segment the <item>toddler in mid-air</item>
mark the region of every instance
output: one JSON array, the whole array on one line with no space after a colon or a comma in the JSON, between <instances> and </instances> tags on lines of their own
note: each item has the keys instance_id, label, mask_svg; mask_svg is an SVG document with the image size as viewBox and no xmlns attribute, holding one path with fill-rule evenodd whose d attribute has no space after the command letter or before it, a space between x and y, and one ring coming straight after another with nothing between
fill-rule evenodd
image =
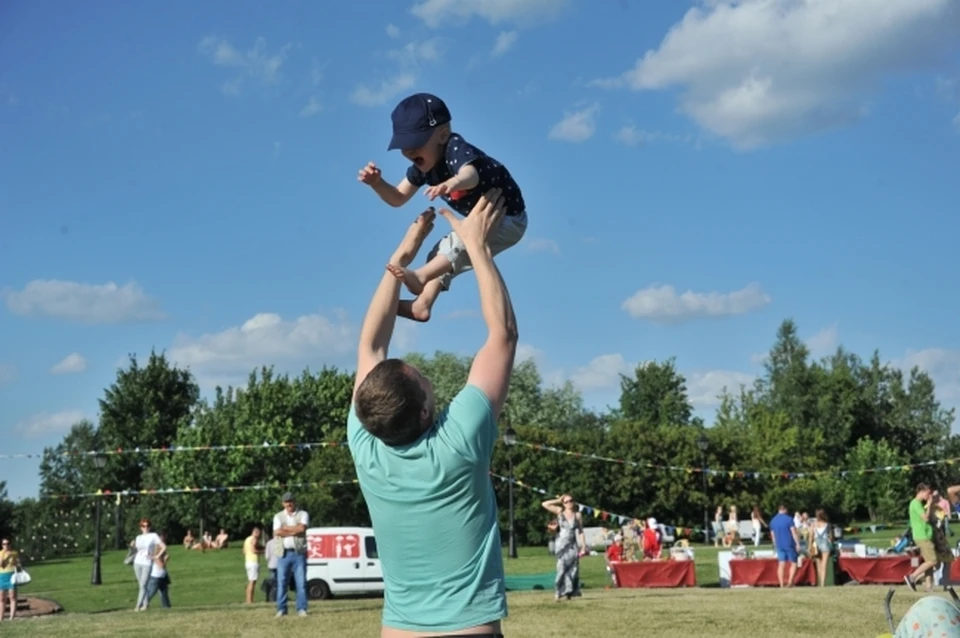
<instances>
[{"instance_id":1,"label":"toddler in mid-air","mask_svg":"<svg viewBox=\"0 0 960 638\"><path fill-rule=\"evenodd\" d=\"M491 188L501 189L505 213L499 228L490 235L488 240L491 252L495 255L518 243L526 232L527 218L521 190L505 166L451 131L451 114L442 100L434 95L419 92L402 100L392 113L393 133L388 150L400 149L403 155L412 162L403 180L395 187L382 179L380 170L372 161L359 171L358 180L373 188L382 199L391 206L399 207L408 202L421 186L428 185L425 193L431 201L439 196L454 210L464 216L468 215L482 195ZM411 270L392 265L388 267L416 298L399 302L398 315L417 321L428 321L434 304L441 290L448 290L452 279L472 267L464 245L454 232L450 232L435 245L428 256L427 263L417 270Z\"/></svg>"}]
</instances>

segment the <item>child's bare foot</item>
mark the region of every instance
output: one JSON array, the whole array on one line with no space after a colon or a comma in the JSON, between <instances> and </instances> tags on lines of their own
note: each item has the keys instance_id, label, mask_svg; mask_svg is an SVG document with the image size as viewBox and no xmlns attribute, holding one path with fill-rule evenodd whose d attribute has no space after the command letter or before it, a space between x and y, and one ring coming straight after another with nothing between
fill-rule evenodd
<instances>
[{"instance_id":1,"label":"child's bare foot","mask_svg":"<svg viewBox=\"0 0 960 638\"><path fill-rule=\"evenodd\" d=\"M412 300L400 300L398 306L397 315L418 322L428 322L431 316L431 311L429 307L418 299Z\"/></svg>"},{"instance_id":2,"label":"child's bare foot","mask_svg":"<svg viewBox=\"0 0 960 638\"><path fill-rule=\"evenodd\" d=\"M425 283L415 271L392 264L388 264L387 269L398 279L403 282L405 286L412 295L420 295L423 291Z\"/></svg>"}]
</instances>

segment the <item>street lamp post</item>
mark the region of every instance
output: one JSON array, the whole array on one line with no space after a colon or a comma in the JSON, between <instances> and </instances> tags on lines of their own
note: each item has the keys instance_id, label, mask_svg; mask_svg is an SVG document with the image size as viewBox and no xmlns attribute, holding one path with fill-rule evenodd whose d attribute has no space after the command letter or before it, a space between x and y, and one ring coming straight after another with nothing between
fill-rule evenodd
<instances>
[{"instance_id":1,"label":"street lamp post","mask_svg":"<svg viewBox=\"0 0 960 638\"><path fill-rule=\"evenodd\" d=\"M704 526L705 544L709 546L710 541L709 510L709 498L707 484L706 451L709 445L709 441L704 432L701 432L697 440L697 445L701 453L701 466L702 486L704 497Z\"/></svg>"},{"instance_id":2,"label":"street lamp post","mask_svg":"<svg viewBox=\"0 0 960 638\"><path fill-rule=\"evenodd\" d=\"M509 472L508 495L509 519L509 540L508 555L510 559L517 559L517 551L515 539L514 495L514 473L512 457L512 448L516 442L516 433L512 428L508 426L503 435L503 440L508 449L508 464Z\"/></svg>"},{"instance_id":3,"label":"street lamp post","mask_svg":"<svg viewBox=\"0 0 960 638\"><path fill-rule=\"evenodd\" d=\"M101 585L101 522L102 496L96 496L95 542L93 569L91 579L91 585ZM97 469L98 483L100 478L100 471L105 467L107 459L106 455L98 453L94 457L94 462Z\"/></svg>"}]
</instances>

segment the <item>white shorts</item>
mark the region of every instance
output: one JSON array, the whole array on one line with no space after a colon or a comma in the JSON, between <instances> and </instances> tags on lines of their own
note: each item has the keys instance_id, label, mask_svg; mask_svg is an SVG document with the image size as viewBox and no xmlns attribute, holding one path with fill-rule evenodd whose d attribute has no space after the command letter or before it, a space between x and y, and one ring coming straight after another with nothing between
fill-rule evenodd
<instances>
[{"instance_id":1,"label":"white shorts","mask_svg":"<svg viewBox=\"0 0 960 638\"><path fill-rule=\"evenodd\" d=\"M256 582L259 576L259 564L255 563L245 563L246 573L247 571L247 577L249 581Z\"/></svg>"},{"instance_id":2,"label":"white shorts","mask_svg":"<svg viewBox=\"0 0 960 638\"><path fill-rule=\"evenodd\" d=\"M452 271L440 277L443 290L448 290L452 279L473 268L465 246L455 232L450 232L435 245L427 257L427 261L432 260L437 254L442 255L448 259L453 267ZM492 254L496 255L517 244L524 237L528 221L526 211L518 215L510 216L504 216L499 227L487 238Z\"/></svg>"}]
</instances>

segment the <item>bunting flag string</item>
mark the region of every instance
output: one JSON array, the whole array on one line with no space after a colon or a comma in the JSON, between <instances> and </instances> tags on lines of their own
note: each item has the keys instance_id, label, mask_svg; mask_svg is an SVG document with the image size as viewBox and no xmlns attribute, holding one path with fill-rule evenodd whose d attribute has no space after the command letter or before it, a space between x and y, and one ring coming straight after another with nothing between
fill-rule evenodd
<instances>
[{"instance_id":1,"label":"bunting flag string","mask_svg":"<svg viewBox=\"0 0 960 638\"><path fill-rule=\"evenodd\" d=\"M636 517L615 513L598 507L577 502L578 511L584 516L591 516L604 522L616 523L619 527L625 525L636 519ZM661 523L664 532L670 536L687 538L703 533L703 529L698 527L679 527ZM554 493L533 485L526 483L514 478L512 482L515 485L545 496L554 496ZM510 478L491 472L491 476L503 482L511 482Z\"/></svg>"},{"instance_id":2,"label":"bunting flag string","mask_svg":"<svg viewBox=\"0 0 960 638\"><path fill-rule=\"evenodd\" d=\"M909 464L858 469L835 469L800 472L779 470L775 471L759 471L662 465L648 462L640 462L566 450L546 445L518 441L514 444L538 451L550 452L568 456L648 469L655 469L693 474L705 473L712 476L726 476L730 478L747 478L758 479L767 478L787 480L833 476L844 478L849 476L883 472L907 472L917 468L934 466L943 464L950 465L960 462L960 457L927 461Z\"/></svg>"},{"instance_id":3,"label":"bunting flag string","mask_svg":"<svg viewBox=\"0 0 960 638\"><path fill-rule=\"evenodd\" d=\"M57 498L62 499L107 497L114 496L118 497L152 495L158 495L214 492L227 493L255 490L283 490L293 488L317 488L341 485L350 485L359 483L357 479L346 480L311 482L299 482L291 483L279 482L234 486L220 486L214 487L198 486L158 488L139 490L124 490L112 491L108 489L85 493L47 495L44 498Z\"/></svg>"},{"instance_id":4,"label":"bunting flag string","mask_svg":"<svg viewBox=\"0 0 960 638\"><path fill-rule=\"evenodd\" d=\"M137 454L159 454L214 451L243 450L292 449L315 449L331 447L347 447L347 442L328 441L330 442L280 443L272 443L220 445L188 446L146 447L122 448L98 450L69 450L52 456L67 457L75 456L75 457L103 455L107 456ZM30 453L26 454L0 454L0 460L19 459L44 458L44 453Z\"/></svg>"}]
</instances>

